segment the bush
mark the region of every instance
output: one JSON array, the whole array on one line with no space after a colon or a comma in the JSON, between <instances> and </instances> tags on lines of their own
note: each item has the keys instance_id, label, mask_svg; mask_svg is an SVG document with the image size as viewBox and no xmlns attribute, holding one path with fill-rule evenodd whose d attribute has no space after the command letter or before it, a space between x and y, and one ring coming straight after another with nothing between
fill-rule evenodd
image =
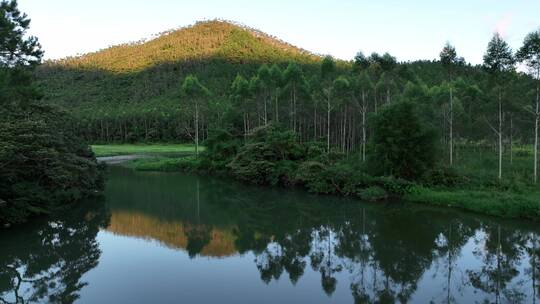
<instances>
[{"instance_id":1,"label":"bush","mask_svg":"<svg viewBox=\"0 0 540 304\"><path fill-rule=\"evenodd\" d=\"M440 186L453 187L467 183L467 178L459 174L454 168L446 167L437 167L437 168L429 170L422 176L422 183L426 185L435 186Z\"/></svg>"},{"instance_id":2,"label":"bush","mask_svg":"<svg viewBox=\"0 0 540 304\"><path fill-rule=\"evenodd\" d=\"M383 200L388 198L388 195L386 191L382 188L378 186L370 186L370 187L360 190L357 195L362 199L364 200L373 201Z\"/></svg>"}]
</instances>

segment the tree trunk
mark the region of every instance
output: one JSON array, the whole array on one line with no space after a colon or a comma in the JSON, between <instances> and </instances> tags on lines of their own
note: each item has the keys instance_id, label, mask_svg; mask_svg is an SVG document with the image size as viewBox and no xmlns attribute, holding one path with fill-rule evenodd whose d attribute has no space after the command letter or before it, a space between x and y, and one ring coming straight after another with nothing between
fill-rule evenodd
<instances>
[{"instance_id":1,"label":"tree trunk","mask_svg":"<svg viewBox=\"0 0 540 304\"><path fill-rule=\"evenodd\" d=\"M313 119L314 123L313 128L314 126L314 136L313 140L316 141L317 139L317 108L315 104L314 106L314 117Z\"/></svg>"},{"instance_id":2,"label":"tree trunk","mask_svg":"<svg viewBox=\"0 0 540 304\"><path fill-rule=\"evenodd\" d=\"M331 107L330 102L330 98L328 95L327 100L327 153L331 152L330 151L330 117Z\"/></svg>"},{"instance_id":3,"label":"tree trunk","mask_svg":"<svg viewBox=\"0 0 540 304\"><path fill-rule=\"evenodd\" d=\"M265 94L264 99L264 125L266 126L268 121L267 118L268 120L267 113L267 97Z\"/></svg>"},{"instance_id":4,"label":"tree trunk","mask_svg":"<svg viewBox=\"0 0 540 304\"><path fill-rule=\"evenodd\" d=\"M198 102L195 102L195 140L196 148L195 146L196 157L198 157L199 151L199 130L199 111Z\"/></svg>"},{"instance_id":5,"label":"tree trunk","mask_svg":"<svg viewBox=\"0 0 540 304\"><path fill-rule=\"evenodd\" d=\"M365 94L363 91L362 96L362 104L363 102L362 109L362 162L365 162L366 158L366 109L365 98Z\"/></svg>"},{"instance_id":6,"label":"tree trunk","mask_svg":"<svg viewBox=\"0 0 540 304\"><path fill-rule=\"evenodd\" d=\"M499 90L499 125L498 134L499 154L499 161L498 176L499 180L502 179L502 151L503 153L502 138L503 134L502 133L502 124L503 126L502 117L502 94L500 88Z\"/></svg>"},{"instance_id":7,"label":"tree trunk","mask_svg":"<svg viewBox=\"0 0 540 304\"><path fill-rule=\"evenodd\" d=\"M453 164L453 92L451 86L450 89L450 112L449 131L449 154L450 166L454 165Z\"/></svg>"},{"instance_id":8,"label":"tree trunk","mask_svg":"<svg viewBox=\"0 0 540 304\"><path fill-rule=\"evenodd\" d=\"M510 116L510 129L509 140L510 140L509 144L510 160L510 164L513 164L513 118L511 114Z\"/></svg>"},{"instance_id":9,"label":"tree trunk","mask_svg":"<svg viewBox=\"0 0 540 304\"><path fill-rule=\"evenodd\" d=\"M536 100L535 122L535 130L534 151L534 182L536 185L537 181L537 175L538 159L537 161L538 155L538 129L540 114L540 68L537 72L537 76L538 82L537 81Z\"/></svg>"}]
</instances>

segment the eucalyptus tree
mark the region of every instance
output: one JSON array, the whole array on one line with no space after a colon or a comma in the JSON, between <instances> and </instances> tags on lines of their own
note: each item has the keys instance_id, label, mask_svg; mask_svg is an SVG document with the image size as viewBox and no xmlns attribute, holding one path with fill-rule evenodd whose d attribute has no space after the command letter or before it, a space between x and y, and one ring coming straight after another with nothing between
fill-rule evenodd
<instances>
[{"instance_id":1,"label":"eucalyptus tree","mask_svg":"<svg viewBox=\"0 0 540 304\"><path fill-rule=\"evenodd\" d=\"M198 157L199 151L199 108L201 104L204 100L210 96L210 91L206 87L201 84L196 76L192 75L188 75L184 80L181 89L182 94L188 101L192 103L195 109L194 113L195 127L195 134L196 154Z\"/></svg>"},{"instance_id":2,"label":"eucalyptus tree","mask_svg":"<svg viewBox=\"0 0 540 304\"><path fill-rule=\"evenodd\" d=\"M269 81L272 93L272 98L274 102L275 110L274 117L275 123L279 123L279 100L283 84L283 73L280 67L276 64L273 64L269 71Z\"/></svg>"},{"instance_id":3,"label":"eucalyptus tree","mask_svg":"<svg viewBox=\"0 0 540 304\"><path fill-rule=\"evenodd\" d=\"M440 54L440 61L446 70L449 84L449 147L449 158L450 166L454 165L453 164L454 145L453 138L453 126L454 120L453 103L453 89L452 84L453 78L454 68L458 60L456 51L454 47L448 42L447 42Z\"/></svg>"},{"instance_id":4,"label":"eucalyptus tree","mask_svg":"<svg viewBox=\"0 0 540 304\"><path fill-rule=\"evenodd\" d=\"M498 96L498 128L493 127L488 120L488 123L494 132L498 136L499 156L498 178L502 180L502 165L503 143L503 85L505 75L514 70L515 60L511 49L507 43L502 38L497 32L488 44L487 50L484 56L484 67L490 75L497 88Z\"/></svg>"},{"instance_id":5,"label":"eucalyptus tree","mask_svg":"<svg viewBox=\"0 0 540 304\"><path fill-rule=\"evenodd\" d=\"M538 131L540 116L540 29L536 31L529 33L524 40L523 46L517 51L517 59L521 62L525 63L530 70L531 75L536 79L536 101L534 110L530 109L529 110L534 116L535 120L534 127L534 164L533 168L534 172L534 183L537 184L538 150Z\"/></svg>"},{"instance_id":6,"label":"eucalyptus tree","mask_svg":"<svg viewBox=\"0 0 540 304\"><path fill-rule=\"evenodd\" d=\"M268 122L268 113L267 104L270 93L269 91L271 86L272 81L271 80L270 69L267 64L262 64L259 68L257 72L257 76L259 81L260 88L262 91L263 106L264 116L264 124L266 125Z\"/></svg>"},{"instance_id":7,"label":"eucalyptus tree","mask_svg":"<svg viewBox=\"0 0 540 304\"><path fill-rule=\"evenodd\" d=\"M354 78L352 82L352 87L353 97L355 101L359 106L360 112L362 119L361 125L362 135L362 141L361 154L362 162L365 162L366 158L367 133L366 130L366 117L368 109L368 105L367 100L369 93L373 90L374 86L368 73L364 70L359 76Z\"/></svg>"},{"instance_id":8,"label":"eucalyptus tree","mask_svg":"<svg viewBox=\"0 0 540 304\"><path fill-rule=\"evenodd\" d=\"M363 54L364 53L360 51L355 55L353 63L353 71L358 72L360 72L365 70L369 67L370 63L369 59Z\"/></svg>"},{"instance_id":9,"label":"eucalyptus tree","mask_svg":"<svg viewBox=\"0 0 540 304\"><path fill-rule=\"evenodd\" d=\"M348 116L348 108L350 101L352 92L351 87L350 81L344 76L339 76L334 80L333 85L334 99L338 102L342 109L342 121L340 125L340 132L337 132L341 135L337 142L339 142L341 147L342 152L346 152L346 140L347 136L346 125L346 119Z\"/></svg>"},{"instance_id":10,"label":"eucalyptus tree","mask_svg":"<svg viewBox=\"0 0 540 304\"><path fill-rule=\"evenodd\" d=\"M321 65L321 69L322 91L324 96L326 100L327 108L327 152L330 153L330 138L331 116L332 107L333 83L334 76L336 69L336 65L334 59L330 56L326 56L323 60Z\"/></svg>"},{"instance_id":11,"label":"eucalyptus tree","mask_svg":"<svg viewBox=\"0 0 540 304\"><path fill-rule=\"evenodd\" d=\"M320 134L316 131L319 129L320 122L318 119L318 113L317 111L321 101L324 99L323 96L321 81L318 75L312 75L309 79L307 83L307 91L309 92L312 108L313 106L313 141L317 141L317 135ZM322 131L319 133L322 134Z\"/></svg>"},{"instance_id":12,"label":"eucalyptus tree","mask_svg":"<svg viewBox=\"0 0 540 304\"><path fill-rule=\"evenodd\" d=\"M265 104L265 86L263 82L257 75L250 77L248 83L248 87L250 95L254 99L256 103L257 119L259 126L262 119L263 121L263 125L267 125L266 119L264 115L266 109L264 108ZM263 113L261 116L260 109L260 104L261 100L263 104Z\"/></svg>"},{"instance_id":13,"label":"eucalyptus tree","mask_svg":"<svg viewBox=\"0 0 540 304\"><path fill-rule=\"evenodd\" d=\"M290 123L294 132L296 132L297 128L297 119L296 115L297 109L297 101L299 92L306 83L303 72L301 68L298 64L294 63L290 63L286 69L283 74L284 81L290 94Z\"/></svg>"},{"instance_id":14,"label":"eucalyptus tree","mask_svg":"<svg viewBox=\"0 0 540 304\"><path fill-rule=\"evenodd\" d=\"M243 111L243 130L244 138L246 138L250 128L249 125L249 108L248 103L250 96L250 85L248 81L241 75L237 75L233 82L231 86L231 98L234 103Z\"/></svg>"}]
</instances>

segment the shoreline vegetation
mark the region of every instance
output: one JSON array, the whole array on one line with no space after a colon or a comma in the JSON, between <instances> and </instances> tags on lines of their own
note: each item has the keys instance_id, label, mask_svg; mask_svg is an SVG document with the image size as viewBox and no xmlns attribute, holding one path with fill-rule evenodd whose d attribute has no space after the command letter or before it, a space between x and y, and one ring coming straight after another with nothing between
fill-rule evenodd
<instances>
[{"instance_id":1,"label":"shoreline vegetation","mask_svg":"<svg viewBox=\"0 0 540 304\"><path fill-rule=\"evenodd\" d=\"M326 175L324 179L319 179L317 184L305 186L306 176L303 181L297 173L293 179L290 173L282 174L275 183L262 182L255 178L243 179L234 175L226 162L220 163L208 156L208 148L200 147L205 151L195 158L194 149L190 155L179 156L173 152L186 152L192 145L146 144L136 146L136 151L149 157L128 160L120 165L141 171L180 172L228 177L248 183L266 185L278 185L284 187L301 186L311 193L356 197L364 201L377 201L398 198L407 202L458 209L471 212L505 218L521 218L536 221L540 221L540 190L531 184L532 176L527 175L528 163L532 161L531 147L515 147L515 154L511 167L506 168L511 174L512 178L497 183L496 153L492 150L470 146L459 147L457 161L461 162L451 177L441 170L437 182L422 180L415 183L389 177L377 178L365 175L362 182L348 170L344 169L347 163L360 163L357 155L344 156L323 174L320 170L317 175ZM126 155L133 151L133 145L113 145L116 154ZM289 164L291 168L296 166L298 172L307 173L305 165L302 169L296 164ZM106 145L102 145L98 149L109 150ZM174 147L180 147L179 151L170 151ZM156 151L168 151L165 153L156 153ZM358 189L352 189L354 183ZM312 181L316 181L313 175Z\"/></svg>"},{"instance_id":2,"label":"shoreline vegetation","mask_svg":"<svg viewBox=\"0 0 540 304\"><path fill-rule=\"evenodd\" d=\"M394 198L459 208L500 216L538 220L540 216L540 191L537 185L540 114L540 30L534 30L525 36L520 48L514 52L500 34L495 33L487 45L482 64L467 63L449 42L444 45L437 60L400 61L389 53L364 55L361 50L349 61L310 53L255 30L219 20L199 22L192 26L164 33L151 41L115 46L93 53L42 63L43 52L37 38L26 34L31 20L19 10L16 0L0 0L0 24L6 25L6 31L0 31L0 114L4 119L0 124L0 224L22 222L33 215L46 214L55 209L100 193L103 188L103 172L95 157L136 154L148 155L129 164L139 170L185 171L227 175L244 182L260 185L301 186L313 193L350 196L372 201ZM194 144L143 145L142 142L189 142ZM88 143L132 143L128 145L95 145L92 152ZM526 71L516 70L517 63L527 67Z\"/></svg>"}]
</instances>

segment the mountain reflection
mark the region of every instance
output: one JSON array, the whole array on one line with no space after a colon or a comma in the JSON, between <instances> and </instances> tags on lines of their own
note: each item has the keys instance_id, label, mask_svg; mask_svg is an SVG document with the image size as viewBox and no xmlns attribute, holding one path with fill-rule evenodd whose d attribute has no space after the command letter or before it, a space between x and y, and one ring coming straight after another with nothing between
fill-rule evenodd
<instances>
[{"instance_id":1,"label":"mountain reflection","mask_svg":"<svg viewBox=\"0 0 540 304\"><path fill-rule=\"evenodd\" d=\"M139 173L119 168L112 168L106 194L106 203L91 203L52 219L0 234L0 303L47 302L73 302L79 299L82 290L87 284L83 275L98 265L101 253L96 237L100 229L119 235L156 241L163 246L185 253L192 259L203 257L224 263L231 257L258 270L261 281L267 284L277 281L298 285L309 274L316 274L322 296L331 299L338 293L349 292L356 303L540 303L539 264L540 253L539 228L537 223L504 220L468 214L451 210L397 203L367 204L332 197L312 196L302 192L255 188L219 180L176 174L159 174Z\"/></svg>"},{"instance_id":2,"label":"mountain reflection","mask_svg":"<svg viewBox=\"0 0 540 304\"><path fill-rule=\"evenodd\" d=\"M450 303L468 301L504 303L528 303L540 299L538 277L540 266L537 262L540 254L539 229L534 223L522 223L472 215L449 210L393 203L383 206L365 204L328 197L309 196L302 192L286 192L275 189L263 190L227 182L179 175L169 175L166 179L119 169L118 174L123 176L110 186L107 195L112 214L109 231L125 235L157 240L166 246L186 251L190 256L221 257L252 252L262 281L266 283L286 277L294 286L309 268L320 274L321 289L331 297L339 284L347 284L356 303L404 303L412 301ZM429 284L431 290L419 290L419 284Z\"/></svg>"}]
</instances>

